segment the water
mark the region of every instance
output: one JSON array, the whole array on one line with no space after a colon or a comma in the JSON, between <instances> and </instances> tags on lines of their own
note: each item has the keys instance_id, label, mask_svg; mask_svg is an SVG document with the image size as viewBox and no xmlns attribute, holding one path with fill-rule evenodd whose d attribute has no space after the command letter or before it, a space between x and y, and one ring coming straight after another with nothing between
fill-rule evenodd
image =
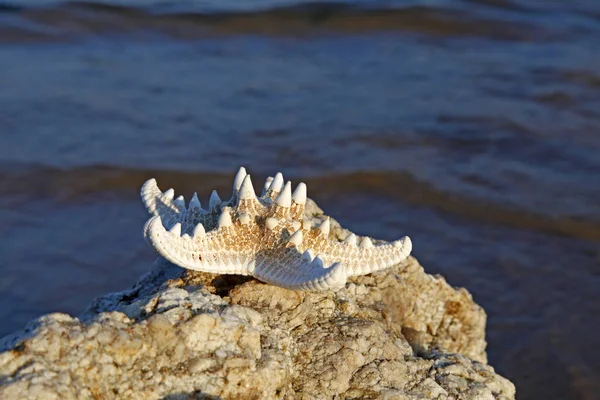
<instances>
[{"instance_id":1,"label":"water","mask_svg":"<svg viewBox=\"0 0 600 400\"><path fill-rule=\"evenodd\" d=\"M600 4L596 1L515 1L503 0L303 3L273 0L246 2L177 1L70 3L26 0L0 4L0 235L0 336L14 330L42 313L61 311L78 314L94 296L127 287L150 266L155 254L145 245L140 232L146 216L137 195L140 184L151 177L187 196L197 190L204 204L213 187L227 197L235 170L244 164L257 181L280 169L287 178L306 181L310 194L327 212L356 233L392 240L408 233L414 241L414 252L429 273L442 273L452 285L467 287L488 314L488 355L495 369L516 383L519 399L595 399L600 391L600 317Z\"/></svg>"}]
</instances>

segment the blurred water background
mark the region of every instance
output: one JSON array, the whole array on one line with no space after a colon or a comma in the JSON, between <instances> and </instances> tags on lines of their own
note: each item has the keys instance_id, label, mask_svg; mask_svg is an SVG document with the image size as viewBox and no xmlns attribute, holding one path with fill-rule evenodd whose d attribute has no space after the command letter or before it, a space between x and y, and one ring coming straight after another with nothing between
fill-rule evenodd
<instances>
[{"instance_id":1,"label":"blurred water background","mask_svg":"<svg viewBox=\"0 0 600 400\"><path fill-rule=\"evenodd\" d=\"M146 215L138 198L139 187L147 178L156 177L163 188L174 187L187 198L196 190L205 203L213 187L227 198L234 172L244 164L257 182L280 169L288 179L306 181L310 196L331 215L356 233L391 240L408 233L414 241L414 254L430 273L442 273L452 285L467 287L488 314L488 352L491 365L517 385L518 399L595 399L600 392L600 2L596 0L442 0L303 3L298 0L119 1L75 2L16 0L0 3L0 336L19 328L32 318L54 310L78 314L96 295L125 288L150 267L155 254L141 239Z\"/></svg>"}]
</instances>

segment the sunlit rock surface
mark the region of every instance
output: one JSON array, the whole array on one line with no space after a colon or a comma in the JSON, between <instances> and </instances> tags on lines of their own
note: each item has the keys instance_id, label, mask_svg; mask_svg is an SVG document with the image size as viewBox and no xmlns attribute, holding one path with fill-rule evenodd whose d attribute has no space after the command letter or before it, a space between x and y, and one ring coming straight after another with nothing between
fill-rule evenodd
<instances>
[{"instance_id":1,"label":"sunlit rock surface","mask_svg":"<svg viewBox=\"0 0 600 400\"><path fill-rule=\"evenodd\" d=\"M0 399L218 399L514 399L515 386L485 364L485 313L464 289L454 289L441 278L427 275L415 259L411 258L394 268L366 276L351 278L345 288L337 292L297 292L262 283L249 277L223 276L187 271L161 260L132 289L99 297L78 319L62 314L50 314L33 321L23 330L0 340ZM318 208L311 201L306 215L319 219L324 218ZM331 227L340 239L348 235L336 222Z\"/></svg>"}]
</instances>

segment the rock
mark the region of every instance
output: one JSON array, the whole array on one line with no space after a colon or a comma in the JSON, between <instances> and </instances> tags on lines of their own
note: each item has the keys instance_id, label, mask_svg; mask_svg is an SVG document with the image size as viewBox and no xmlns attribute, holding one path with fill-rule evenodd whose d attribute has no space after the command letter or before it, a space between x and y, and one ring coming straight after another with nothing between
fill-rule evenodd
<instances>
[{"instance_id":1,"label":"rock","mask_svg":"<svg viewBox=\"0 0 600 400\"><path fill-rule=\"evenodd\" d=\"M221 276L184 270L161 260L132 289L99 297L79 318L57 313L39 317L22 330L0 340L0 399L316 399L514 399L515 386L486 365L485 342L485 313L464 289L453 289L442 278L427 275L412 256L406 262L386 271L352 279L345 288L337 292L296 292L262 283L247 277ZM312 202L307 214L315 220L322 218L322 212ZM332 231L342 239L347 233L335 222Z\"/></svg>"}]
</instances>

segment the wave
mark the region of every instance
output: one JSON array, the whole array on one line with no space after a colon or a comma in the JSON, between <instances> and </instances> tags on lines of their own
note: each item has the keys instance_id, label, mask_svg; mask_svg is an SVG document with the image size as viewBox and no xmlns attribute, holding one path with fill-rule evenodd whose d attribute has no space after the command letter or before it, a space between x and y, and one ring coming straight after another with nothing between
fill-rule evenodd
<instances>
[{"instance_id":1,"label":"wave","mask_svg":"<svg viewBox=\"0 0 600 400\"><path fill-rule=\"evenodd\" d=\"M156 9L83 2L69 2L45 7L31 7L0 5L0 16L10 16L9 22L0 26L0 42L9 42L35 40L57 40L74 39L91 35L156 33L172 37L188 39L218 35L252 34L267 35L293 35L320 34L330 32L346 34L376 32L405 32L438 36L473 36L499 40L529 40L545 35L544 30L521 21L501 19L470 11L470 7L460 8L416 6L374 8L340 3L308 3L255 11L184 11L164 12Z\"/></svg>"},{"instance_id":2,"label":"wave","mask_svg":"<svg viewBox=\"0 0 600 400\"><path fill-rule=\"evenodd\" d=\"M318 193L319 197L349 196L367 193L371 196L389 199L412 206L429 208L479 222L495 224L515 229L532 231L600 242L600 221L576 219L569 216L552 216L506 207L500 204L442 191L430 184L419 180L407 172L371 171L362 172L335 173L302 178L312 193ZM137 197L142 183L153 176L163 188L176 187L178 192L188 196L196 190L201 197L207 198L214 188L227 197L231 190L232 174L209 171L195 172L124 168L108 166L93 166L70 169L64 169L40 166L18 168L0 168L0 197L17 197L21 199L50 199L66 202L77 202L88 201L108 195L132 200ZM296 182L299 177L289 177ZM260 188L257 180L255 187Z\"/></svg>"}]
</instances>

